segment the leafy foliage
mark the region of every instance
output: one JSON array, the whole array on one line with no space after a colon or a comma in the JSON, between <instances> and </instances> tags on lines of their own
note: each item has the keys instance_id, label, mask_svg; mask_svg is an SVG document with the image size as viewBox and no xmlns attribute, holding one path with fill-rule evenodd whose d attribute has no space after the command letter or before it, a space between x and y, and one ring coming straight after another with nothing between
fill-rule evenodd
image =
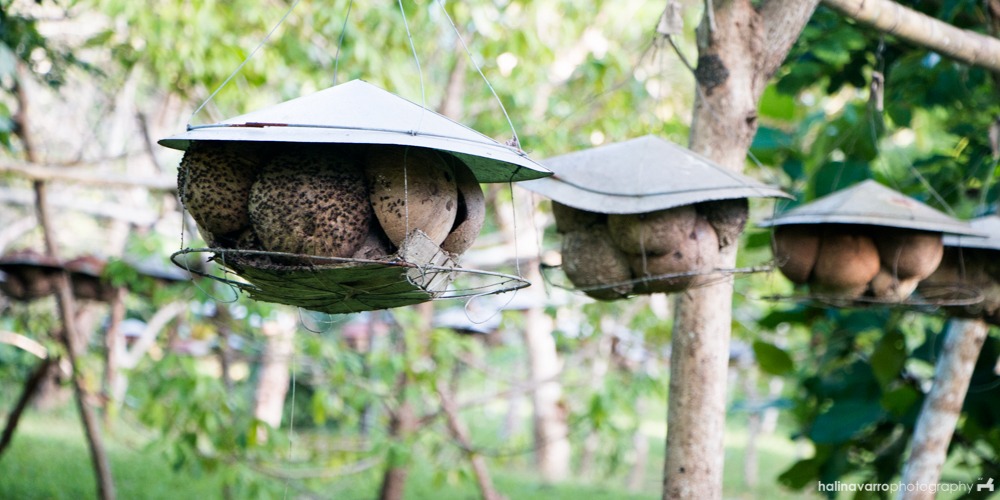
<instances>
[{"instance_id":1,"label":"leafy foliage","mask_svg":"<svg viewBox=\"0 0 1000 500\"><path fill-rule=\"evenodd\" d=\"M927 51L862 28L823 7L818 9L762 102L763 125L754 142L753 152L781 169L786 187L806 202L870 177L945 211L963 218L995 210L1000 194L997 165L988 140L988 128L1000 111L996 81L986 71L953 62ZM779 480L788 487L802 489L818 480L827 483L847 478L859 482L887 483L900 474L907 446L933 372L944 324L940 317L886 310L845 311L794 308L772 310L759 322L763 327L812 332L793 357L798 370L789 376L797 383L793 413L800 428L798 436L814 443L816 453L787 470ZM991 437L975 432L982 425L994 425L992 414L1000 409L1000 399L969 395L952 448L951 456L972 457L966 464L971 477L943 480L971 480L994 472L1000 451ZM981 30L981 4L959 1L922 3L916 6L960 27ZM879 95L871 86L881 73L884 77L884 110L878 108ZM980 358L981 365L995 362L992 336ZM790 98L798 105L793 115L781 104ZM766 368L772 355L764 348L760 362Z\"/></svg>"}]
</instances>

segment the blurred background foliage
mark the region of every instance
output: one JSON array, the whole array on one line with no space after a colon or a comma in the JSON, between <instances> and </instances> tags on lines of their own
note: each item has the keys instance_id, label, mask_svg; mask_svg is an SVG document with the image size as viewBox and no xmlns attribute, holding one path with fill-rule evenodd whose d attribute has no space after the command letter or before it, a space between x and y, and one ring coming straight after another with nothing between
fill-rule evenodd
<instances>
[{"instance_id":1,"label":"blurred background foliage","mask_svg":"<svg viewBox=\"0 0 1000 500\"><path fill-rule=\"evenodd\" d=\"M463 410L477 449L498 468L498 485L513 498L562 495L624 497L629 469L637 466L637 438L654 444L639 491L658 497L671 322L665 303L643 298L613 304L595 303L536 282L555 298L547 305L562 362L563 403L575 448L573 483L552 489L532 483L530 403L521 389L527 379L522 314L508 310L493 341L440 328L424 329L414 308L347 318L318 315L236 298L229 288L208 281L163 288L146 283L126 265L110 265L108 275L140 292L128 300L128 317L147 321L168 302L186 303L182 318L133 371L115 440L127 449L146 447L163 455L170 470L210 480L228 496L334 495L372 497L384 463L409 463L416 471L412 495L471 492L471 470L443 424L435 388L444 383L470 399L500 395ZM452 80L461 79L456 119L502 142L513 135L502 109L476 70L479 64L510 118L524 149L539 158L652 133L685 144L694 80L671 48L653 31L663 6L657 2L471 0L463 2L412 1L397 2L299 2L254 56L246 60L291 6L293 1L0 1L0 157L21 158L25 148L16 135L17 85L28 86L39 103L35 126L48 158L82 161L146 152L147 143L135 130L123 136L110 117L117 112L143 117L153 139L175 133L188 123L210 123L359 77L432 109L441 108ZM1000 112L995 76L857 26L821 5L764 95L748 172L797 196L795 202L754 203L754 220L871 178L963 219L997 210L1000 172L988 132ZM898 475L947 322L939 311L839 310L764 298L794 291L778 273L759 273L736 279L733 371L753 380L747 385L733 379L730 416L732 439L744 439L747 418L781 409L774 454L760 486L746 487L738 472L743 448L727 449L727 491L773 496L808 494L815 481L889 481ZM950 455L946 480L1000 477L1000 389L994 369L1000 347L994 328L980 358ZM286 314L298 320L290 390L283 418L290 426L264 441L250 411L264 345L260 325ZM106 253L160 261L178 248L181 223L172 200L139 198L160 213L157 223L132 228L122 247ZM3 304L0 327L28 334L54 351L52 303ZM980 1L901 2L963 28L985 31L987 15ZM387 410L410 400L426 420L423 429L400 442L388 434ZM17 349L0 349L0 384L16 389L35 360ZM751 225L743 237L740 265L757 265L770 260L770 233ZM150 159L111 164L117 171L174 173L178 153L155 148ZM345 332L358 324L384 324L388 332L364 352L349 347ZM543 234L542 253L559 247L544 201L523 225ZM536 202L530 194L505 188L490 190L492 212L513 210L516 203ZM84 140L60 142L46 133L69 113ZM172 350L171 339L205 343L213 355L193 357ZM0 464L9 470L33 462L27 451L16 447ZM0 478L0 497L31 495L20 482ZM67 231L63 246L82 253L92 238ZM689 61L695 57L693 28L676 40ZM502 223L489 221L483 245L504 239ZM222 351L235 355L232 378L219 375ZM684 15L690 29L701 15L697 2L687 2ZM400 373L412 382L402 395L393 391ZM39 245L38 234L30 234L11 247ZM99 366L98 334L86 363ZM212 94L245 59L247 64L212 98ZM880 74L884 79L883 97L870 89ZM16 390L3 390L0 401L12 405ZM749 369L739 368L746 351L756 359ZM12 209L1 222L9 223L26 210ZM3 183L16 188L21 181L4 175Z\"/></svg>"}]
</instances>

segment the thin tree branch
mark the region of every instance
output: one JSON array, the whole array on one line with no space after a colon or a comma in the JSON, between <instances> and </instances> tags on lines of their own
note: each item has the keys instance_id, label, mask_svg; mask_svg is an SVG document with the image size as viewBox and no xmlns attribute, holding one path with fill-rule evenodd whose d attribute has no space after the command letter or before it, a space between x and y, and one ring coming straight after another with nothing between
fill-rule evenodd
<instances>
[{"instance_id":1,"label":"thin tree branch","mask_svg":"<svg viewBox=\"0 0 1000 500\"><path fill-rule=\"evenodd\" d=\"M995 38L971 31L958 28L950 24L903 6L891 0L822 0L825 5L862 24L895 36L910 43L923 47L960 62L985 68L995 72L1000 72L1000 39Z\"/></svg>"},{"instance_id":2,"label":"thin tree branch","mask_svg":"<svg viewBox=\"0 0 1000 500\"><path fill-rule=\"evenodd\" d=\"M41 165L5 159L0 161L0 173L9 173L19 175L34 181L57 181L101 187L108 187L143 188L153 191L175 191L177 187L175 177L163 175L140 178L88 171L83 171L52 165Z\"/></svg>"},{"instance_id":3,"label":"thin tree branch","mask_svg":"<svg viewBox=\"0 0 1000 500\"><path fill-rule=\"evenodd\" d=\"M760 69L759 77L765 82L771 78L783 62L791 48L800 36L802 29L808 21L818 4L820 0L767 0L760 8L761 17L765 27L765 37L766 43Z\"/></svg>"}]
</instances>

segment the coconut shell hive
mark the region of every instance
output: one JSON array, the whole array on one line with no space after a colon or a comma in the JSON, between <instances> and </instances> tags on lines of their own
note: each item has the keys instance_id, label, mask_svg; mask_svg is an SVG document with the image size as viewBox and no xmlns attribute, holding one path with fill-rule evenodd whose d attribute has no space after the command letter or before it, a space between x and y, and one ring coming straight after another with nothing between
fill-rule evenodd
<instances>
[{"instance_id":1,"label":"coconut shell hive","mask_svg":"<svg viewBox=\"0 0 1000 500\"><path fill-rule=\"evenodd\" d=\"M814 297L849 301L899 303L907 300L921 282L932 274L941 262L944 251L943 238L945 234L973 236L978 233L966 222L958 220L872 180L867 180L788 211L762 223L766 227L774 227L772 246L776 263L783 274L794 283L808 286Z\"/></svg>"},{"instance_id":2,"label":"coconut shell hive","mask_svg":"<svg viewBox=\"0 0 1000 500\"><path fill-rule=\"evenodd\" d=\"M472 245L485 220L485 200L479 183L523 181L551 174L520 150L500 143L443 116L365 82L357 80L211 125L192 126L184 133L161 140L160 145L186 151L179 167L178 186L181 199L219 263L244 280L233 282L255 299L299 306L328 313L356 312L418 303L443 296L458 268L457 259ZM528 284L509 275L519 287ZM503 285L493 291L510 289Z\"/></svg>"},{"instance_id":3,"label":"coconut shell hive","mask_svg":"<svg viewBox=\"0 0 1000 500\"><path fill-rule=\"evenodd\" d=\"M575 287L598 300L616 300L630 295L681 291L698 282L697 276L712 272L720 248L734 242L742 231L748 216L748 197L789 197L782 191L728 170L685 148L653 135L549 158L542 163L555 173L552 177L526 182L521 186L551 199L557 230L562 236L562 268Z\"/></svg>"},{"instance_id":4,"label":"coconut shell hive","mask_svg":"<svg viewBox=\"0 0 1000 500\"><path fill-rule=\"evenodd\" d=\"M960 317L979 318L994 325L1000 326L1000 216L992 215L970 220L971 228L986 236L980 238L955 235L948 235L943 238L944 250L941 263L931 276L921 283L920 287L971 287L981 295L981 301L977 303L947 308L949 314Z\"/></svg>"}]
</instances>

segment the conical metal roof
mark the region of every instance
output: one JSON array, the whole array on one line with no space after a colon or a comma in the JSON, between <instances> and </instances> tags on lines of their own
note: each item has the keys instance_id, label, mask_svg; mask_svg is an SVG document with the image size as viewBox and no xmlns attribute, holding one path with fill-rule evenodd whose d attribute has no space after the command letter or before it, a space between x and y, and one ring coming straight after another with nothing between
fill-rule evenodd
<instances>
[{"instance_id":1,"label":"conical metal roof","mask_svg":"<svg viewBox=\"0 0 1000 500\"><path fill-rule=\"evenodd\" d=\"M892 227L974 236L979 236L979 232L970 227L968 222L956 219L907 196L884 186L873 180L867 180L851 187L832 193L760 223L763 227L794 224L820 224L825 223L858 224Z\"/></svg>"},{"instance_id":2,"label":"conical metal roof","mask_svg":"<svg viewBox=\"0 0 1000 500\"><path fill-rule=\"evenodd\" d=\"M943 242L945 246L968 248L974 248L1000 251L1000 216L994 215L976 218L969 221L971 228L986 237L963 237L959 235L948 235L944 237Z\"/></svg>"},{"instance_id":3,"label":"conical metal roof","mask_svg":"<svg viewBox=\"0 0 1000 500\"><path fill-rule=\"evenodd\" d=\"M505 145L432 111L361 80L354 80L312 94L210 125L191 126L188 131L159 141L160 145L185 151L192 141L262 141L316 143L387 144L430 148L450 152L467 164L480 182L498 182L519 181L543 177L551 173L532 160L522 151Z\"/></svg>"},{"instance_id":4,"label":"conical metal roof","mask_svg":"<svg viewBox=\"0 0 1000 500\"><path fill-rule=\"evenodd\" d=\"M791 197L780 190L763 184L746 176L732 172L685 148L653 135L638 138L554 157L543 160L542 164L555 172L552 177L525 182L519 185L569 206L586 211L619 214L644 213L707 201L755 197Z\"/></svg>"}]
</instances>

